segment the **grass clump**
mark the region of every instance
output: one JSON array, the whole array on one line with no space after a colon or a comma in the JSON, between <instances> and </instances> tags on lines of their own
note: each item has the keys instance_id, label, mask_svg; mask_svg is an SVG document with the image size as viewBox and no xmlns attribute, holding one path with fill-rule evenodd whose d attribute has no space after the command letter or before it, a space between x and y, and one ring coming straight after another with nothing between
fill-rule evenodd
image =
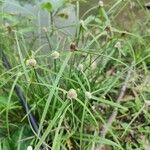
<instances>
[{"instance_id":1,"label":"grass clump","mask_svg":"<svg viewBox=\"0 0 150 150\"><path fill-rule=\"evenodd\" d=\"M0 39L0 52L1 57L0 66L0 145L0 150L24 150L33 148L35 150L44 149L61 150L100 150L104 149L121 150L146 150L150 148L150 114L150 98L149 89L150 77L149 70L150 60L149 27L150 11L143 7L144 3L137 0L131 7L131 1L114 1L106 4L101 1L81 15L80 12L80 1L65 1L57 6L50 2L36 5L41 10L46 11L50 18L49 26L43 28L40 24L33 24L37 16L26 16L12 15L11 13L3 11L1 14ZM71 27L75 28L75 33L67 33L66 29L71 26L58 28L55 21L58 16L68 20L67 14L63 14L65 8L72 5L76 13L76 19ZM125 14L130 17L123 20L133 24L129 26L118 21L120 16ZM133 23L130 16L136 16L136 12L142 16L141 20L137 17ZM24 110L19 100L23 97L25 101ZM9 66L5 56L8 60L12 67ZM22 96L16 92L19 90ZM34 123L37 125L35 129Z\"/></svg>"}]
</instances>

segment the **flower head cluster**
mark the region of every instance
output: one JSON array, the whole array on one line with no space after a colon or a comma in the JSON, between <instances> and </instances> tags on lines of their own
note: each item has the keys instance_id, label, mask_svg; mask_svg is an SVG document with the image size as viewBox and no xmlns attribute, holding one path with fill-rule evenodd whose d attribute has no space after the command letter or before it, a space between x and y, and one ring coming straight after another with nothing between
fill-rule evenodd
<instances>
[{"instance_id":1,"label":"flower head cluster","mask_svg":"<svg viewBox=\"0 0 150 150\"><path fill-rule=\"evenodd\" d=\"M92 97L92 94L90 92L86 91L85 93L85 97L89 99L93 98Z\"/></svg>"},{"instance_id":2,"label":"flower head cluster","mask_svg":"<svg viewBox=\"0 0 150 150\"><path fill-rule=\"evenodd\" d=\"M33 150L32 146L29 146L28 145L27 150Z\"/></svg>"},{"instance_id":3,"label":"flower head cluster","mask_svg":"<svg viewBox=\"0 0 150 150\"><path fill-rule=\"evenodd\" d=\"M77 98L77 94L76 90L72 89L70 89L67 93L67 98L70 99L76 99Z\"/></svg>"},{"instance_id":4,"label":"flower head cluster","mask_svg":"<svg viewBox=\"0 0 150 150\"><path fill-rule=\"evenodd\" d=\"M82 71L83 71L84 67L83 64L79 64L77 67L77 70Z\"/></svg>"},{"instance_id":5,"label":"flower head cluster","mask_svg":"<svg viewBox=\"0 0 150 150\"><path fill-rule=\"evenodd\" d=\"M58 59L60 57L60 53L56 51L54 51L51 55L53 59Z\"/></svg>"},{"instance_id":6,"label":"flower head cluster","mask_svg":"<svg viewBox=\"0 0 150 150\"><path fill-rule=\"evenodd\" d=\"M121 49L121 44L119 40L115 45L114 47L118 49Z\"/></svg>"},{"instance_id":7,"label":"flower head cluster","mask_svg":"<svg viewBox=\"0 0 150 150\"><path fill-rule=\"evenodd\" d=\"M33 58L29 58L31 59L26 60L26 65L29 66L35 67L37 65L37 61Z\"/></svg>"},{"instance_id":8,"label":"flower head cluster","mask_svg":"<svg viewBox=\"0 0 150 150\"><path fill-rule=\"evenodd\" d=\"M104 2L101 0L100 0L98 4L99 4L100 7L103 7L104 6Z\"/></svg>"}]
</instances>

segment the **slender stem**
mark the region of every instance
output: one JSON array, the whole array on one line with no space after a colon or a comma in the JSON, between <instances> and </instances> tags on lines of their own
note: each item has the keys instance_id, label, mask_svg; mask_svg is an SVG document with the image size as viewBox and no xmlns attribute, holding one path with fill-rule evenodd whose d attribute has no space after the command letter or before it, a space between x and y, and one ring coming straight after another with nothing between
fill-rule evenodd
<instances>
[{"instance_id":1,"label":"slender stem","mask_svg":"<svg viewBox=\"0 0 150 150\"><path fill-rule=\"evenodd\" d=\"M36 69L34 67L34 72L37 82L38 83L40 83L38 75ZM43 96L42 92L43 93L41 86L38 84L39 89L40 92Z\"/></svg>"},{"instance_id":2,"label":"slender stem","mask_svg":"<svg viewBox=\"0 0 150 150\"><path fill-rule=\"evenodd\" d=\"M47 33L48 32L45 32L46 38L47 39L50 50L52 50L52 48L49 37Z\"/></svg>"},{"instance_id":3,"label":"slender stem","mask_svg":"<svg viewBox=\"0 0 150 150\"><path fill-rule=\"evenodd\" d=\"M50 38L53 34L54 30L54 25L53 14L54 13L50 12L50 21L51 31L52 29L50 36Z\"/></svg>"},{"instance_id":4,"label":"slender stem","mask_svg":"<svg viewBox=\"0 0 150 150\"><path fill-rule=\"evenodd\" d=\"M54 59L54 70L56 74L57 72L57 61L58 60Z\"/></svg>"}]
</instances>

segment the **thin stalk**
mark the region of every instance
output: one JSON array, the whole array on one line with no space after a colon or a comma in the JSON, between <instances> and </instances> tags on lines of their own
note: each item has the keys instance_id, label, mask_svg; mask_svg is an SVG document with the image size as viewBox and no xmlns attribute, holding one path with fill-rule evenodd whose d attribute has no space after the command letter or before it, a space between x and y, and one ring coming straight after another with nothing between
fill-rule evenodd
<instances>
[{"instance_id":1,"label":"thin stalk","mask_svg":"<svg viewBox=\"0 0 150 150\"><path fill-rule=\"evenodd\" d=\"M37 82L38 83L40 83L36 69L34 67L34 72ZM40 92L43 96L42 92L43 94L41 86L38 84L39 89Z\"/></svg>"},{"instance_id":2,"label":"thin stalk","mask_svg":"<svg viewBox=\"0 0 150 150\"><path fill-rule=\"evenodd\" d=\"M52 48L49 37L47 33L47 31L45 31L46 39L47 39L50 50L52 50Z\"/></svg>"},{"instance_id":3,"label":"thin stalk","mask_svg":"<svg viewBox=\"0 0 150 150\"><path fill-rule=\"evenodd\" d=\"M51 11L49 17L50 15L50 23L51 29L50 38L53 34L54 30L54 26L53 13Z\"/></svg>"}]
</instances>

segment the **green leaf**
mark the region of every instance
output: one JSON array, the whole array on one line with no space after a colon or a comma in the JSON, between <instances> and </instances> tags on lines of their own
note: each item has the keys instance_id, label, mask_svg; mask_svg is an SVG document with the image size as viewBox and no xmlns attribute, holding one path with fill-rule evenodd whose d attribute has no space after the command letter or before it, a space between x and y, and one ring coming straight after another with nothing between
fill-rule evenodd
<instances>
[{"instance_id":1,"label":"green leaf","mask_svg":"<svg viewBox=\"0 0 150 150\"><path fill-rule=\"evenodd\" d=\"M6 139L5 138L2 142L2 144L3 150L11 150L9 144L8 140Z\"/></svg>"},{"instance_id":2,"label":"green leaf","mask_svg":"<svg viewBox=\"0 0 150 150\"><path fill-rule=\"evenodd\" d=\"M50 12L54 9L53 8L52 3L48 2L44 3L42 3L41 6L42 9L47 11Z\"/></svg>"},{"instance_id":3,"label":"green leaf","mask_svg":"<svg viewBox=\"0 0 150 150\"><path fill-rule=\"evenodd\" d=\"M0 139L0 150L23 150L27 150L27 148L30 144L31 146L32 140L31 138L28 138L34 135L33 134L29 126L28 125L24 125L24 126L17 128L16 129L14 133L10 136L10 138L7 137L3 139ZM2 146L2 149L1 148Z\"/></svg>"},{"instance_id":4,"label":"green leaf","mask_svg":"<svg viewBox=\"0 0 150 150\"><path fill-rule=\"evenodd\" d=\"M32 139L28 138L29 137L33 136L33 132L32 134L30 127L26 125L24 126L23 126L19 128L14 133L11 137L11 140L9 140L9 143L12 149L19 150L27 150L27 148L30 144L31 146Z\"/></svg>"},{"instance_id":5,"label":"green leaf","mask_svg":"<svg viewBox=\"0 0 150 150\"><path fill-rule=\"evenodd\" d=\"M2 96L0 96L0 105L7 105L8 99L8 97Z\"/></svg>"}]
</instances>

